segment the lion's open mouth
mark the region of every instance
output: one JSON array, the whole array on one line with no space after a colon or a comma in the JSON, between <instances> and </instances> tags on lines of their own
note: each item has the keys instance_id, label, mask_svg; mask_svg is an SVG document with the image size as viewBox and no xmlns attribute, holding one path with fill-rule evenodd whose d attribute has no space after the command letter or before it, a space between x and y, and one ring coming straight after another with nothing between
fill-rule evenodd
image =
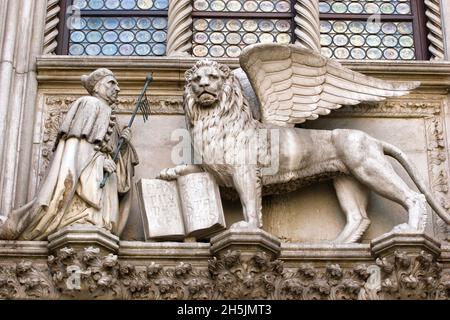
<instances>
[{"instance_id":1,"label":"lion's open mouth","mask_svg":"<svg viewBox=\"0 0 450 320\"><path fill-rule=\"evenodd\" d=\"M204 105L208 106L213 104L217 99L217 95L213 93L205 91L204 91L198 97L201 104Z\"/></svg>"}]
</instances>

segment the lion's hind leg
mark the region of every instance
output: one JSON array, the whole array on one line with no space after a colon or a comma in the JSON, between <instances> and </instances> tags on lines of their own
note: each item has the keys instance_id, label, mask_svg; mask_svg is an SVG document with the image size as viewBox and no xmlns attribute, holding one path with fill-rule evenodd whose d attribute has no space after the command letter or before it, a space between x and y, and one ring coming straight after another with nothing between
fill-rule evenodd
<instances>
[{"instance_id":1,"label":"lion's hind leg","mask_svg":"<svg viewBox=\"0 0 450 320\"><path fill-rule=\"evenodd\" d=\"M347 223L343 230L333 242L338 243L354 243L360 240L363 234L368 228L370 224L370 220L368 219L366 211L370 192L366 187L350 176L338 176L333 181L339 203L346 216Z\"/></svg>"}]
</instances>

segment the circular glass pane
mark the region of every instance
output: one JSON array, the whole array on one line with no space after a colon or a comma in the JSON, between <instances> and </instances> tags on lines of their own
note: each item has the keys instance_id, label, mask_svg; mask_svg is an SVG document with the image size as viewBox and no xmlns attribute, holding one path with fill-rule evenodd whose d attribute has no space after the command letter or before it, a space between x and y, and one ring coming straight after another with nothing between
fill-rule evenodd
<instances>
[{"instance_id":1,"label":"circular glass pane","mask_svg":"<svg viewBox=\"0 0 450 320\"><path fill-rule=\"evenodd\" d=\"M241 41L241 37L239 33L237 33L233 32L226 35L226 42L227 40L228 44L232 44L235 45L240 43Z\"/></svg>"},{"instance_id":2,"label":"circular glass pane","mask_svg":"<svg viewBox=\"0 0 450 320\"><path fill-rule=\"evenodd\" d=\"M84 47L82 45L78 44L71 44L69 48L69 54L72 55L82 55L84 52Z\"/></svg>"},{"instance_id":3,"label":"circular glass pane","mask_svg":"<svg viewBox=\"0 0 450 320\"><path fill-rule=\"evenodd\" d=\"M93 56L95 55L99 55L101 51L101 47L97 44L91 44L87 46L85 50L86 54Z\"/></svg>"},{"instance_id":4,"label":"circular glass pane","mask_svg":"<svg viewBox=\"0 0 450 320\"><path fill-rule=\"evenodd\" d=\"M89 3L89 7L94 10L98 10L102 8L104 4L102 0L90 0Z\"/></svg>"},{"instance_id":5,"label":"circular glass pane","mask_svg":"<svg viewBox=\"0 0 450 320\"><path fill-rule=\"evenodd\" d=\"M204 19L199 19L194 21L194 29L200 31L204 31L206 30L208 26L208 22Z\"/></svg>"},{"instance_id":6,"label":"circular glass pane","mask_svg":"<svg viewBox=\"0 0 450 320\"><path fill-rule=\"evenodd\" d=\"M264 33L259 36L259 39L262 44L263 43L271 43L275 41L273 40L275 40L273 35L269 33Z\"/></svg>"},{"instance_id":7,"label":"circular glass pane","mask_svg":"<svg viewBox=\"0 0 450 320\"><path fill-rule=\"evenodd\" d=\"M264 1L260 3L260 9L264 12L270 12L274 11L274 4L270 1Z\"/></svg>"},{"instance_id":8,"label":"circular glass pane","mask_svg":"<svg viewBox=\"0 0 450 320\"><path fill-rule=\"evenodd\" d=\"M321 46L328 46L332 43L332 39L330 35L326 34L322 34L320 37L320 40Z\"/></svg>"},{"instance_id":9,"label":"circular glass pane","mask_svg":"<svg viewBox=\"0 0 450 320\"><path fill-rule=\"evenodd\" d=\"M387 47L395 47L397 45L398 41L396 37L389 35L387 36L385 36L382 41L383 41L383 44Z\"/></svg>"},{"instance_id":10,"label":"circular glass pane","mask_svg":"<svg viewBox=\"0 0 450 320\"><path fill-rule=\"evenodd\" d=\"M367 32L372 33L378 33L381 29L381 27L379 23L373 23L371 22L366 24L366 28Z\"/></svg>"},{"instance_id":11,"label":"circular glass pane","mask_svg":"<svg viewBox=\"0 0 450 320\"><path fill-rule=\"evenodd\" d=\"M227 2L227 6L228 10L235 12L240 11L242 7L242 4L238 1L234 0Z\"/></svg>"},{"instance_id":12,"label":"circular glass pane","mask_svg":"<svg viewBox=\"0 0 450 320\"><path fill-rule=\"evenodd\" d=\"M154 55L161 56L165 55L166 50L166 46L163 44L155 44L152 49Z\"/></svg>"},{"instance_id":13,"label":"circular glass pane","mask_svg":"<svg viewBox=\"0 0 450 320\"><path fill-rule=\"evenodd\" d=\"M106 8L111 9L116 9L118 8L120 4L119 0L106 0L105 4Z\"/></svg>"},{"instance_id":14,"label":"circular glass pane","mask_svg":"<svg viewBox=\"0 0 450 320\"><path fill-rule=\"evenodd\" d=\"M153 27L156 29L163 29L167 27L167 19L163 18L154 18L152 22Z\"/></svg>"},{"instance_id":15,"label":"circular glass pane","mask_svg":"<svg viewBox=\"0 0 450 320\"><path fill-rule=\"evenodd\" d=\"M285 20L278 20L275 24L277 30L281 32L286 32L290 30L290 22Z\"/></svg>"},{"instance_id":16,"label":"circular glass pane","mask_svg":"<svg viewBox=\"0 0 450 320\"><path fill-rule=\"evenodd\" d=\"M365 58L366 54L364 50L360 48L353 48L350 53L352 58L354 59L361 60Z\"/></svg>"},{"instance_id":17,"label":"circular glass pane","mask_svg":"<svg viewBox=\"0 0 450 320\"><path fill-rule=\"evenodd\" d=\"M363 46L365 42L365 38L363 36L359 35L354 35L350 37L350 42L353 46L358 47Z\"/></svg>"},{"instance_id":18,"label":"circular glass pane","mask_svg":"<svg viewBox=\"0 0 450 320\"><path fill-rule=\"evenodd\" d=\"M320 2L319 5L319 12L322 13L327 13L331 10L331 6L328 3L324 2Z\"/></svg>"},{"instance_id":19,"label":"circular glass pane","mask_svg":"<svg viewBox=\"0 0 450 320\"><path fill-rule=\"evenodd\" d=\"M269 32L273 30L274 29L274 25L272 21L266 20L261 20L259 23L259 27L261 31L265 32Z\"/></svg>"},{"instance_id":20,"label":"circular glass pane","mask_svg":"<svg viewBox=\"0 0 450 320\"><path fill-rule=\"evenodd\" d=\"M135 37L133 33L130 31L124 31L120 33L119 38L121 42L128 43L133 41Z\"/></svg>"},{"instance_id":21,"label":"circular glass pane","mask_svg":"<svg viewBox=\"0 0 450 320\"><path fill-rule=\"evenodd\" d=\"M106 18L104 21L104 27L109 30L114 30L114 29L118 28L119 24L119 20L115 18Z\"/></svg>"},{"instance_id":22,"label":"circular glass pane","mask_svg":"<svg viewBox=\"0 0 450 320\"><path fill-rule=\"evenodd\" d=\"M222 30L224 28L225 24L223 20L215 19L211 19L210 23L209 21L209 26L212 30L217 31Z\"/></svg>"},{"instance_id":23,"label":"circular glass pane","mask_svg":"<svg viewBox=\"0 0 450 320\"><path fill-rule=\"evenodd\" d=\"M210 5L211 9L211 10L216 11L223 11L225 8L225 4L224 2L220 0L215 0L217 1L212 1Z\"/></svg>"},{"instance_id":24,"label":"circular glass pane","mask_svg":"<svg viewBox=\"0 0 450 320\"><path fill-rule=\"evenodd\" d=\"M205 46L201 45L193 47L193 51L194 55L198 57L203 57L207 56L208 52L208 48Z\"/></svg>"},{"instance_id":25,"label":"circular glass pane","mask_svg":"<svg viewBox=\"0 0 450 320\"><path fill-rule=\"evenodd\" d=\"M118 49L116 45L112 44L107 44L102 47L102 53L107 56L111 56L116 54L118 51Z\"/></svg>"},{"instance_id":26,"label":"circular glass pane","mask_svg":"<svg viewBox=\"0 0 450 320\"><path fill-rule=\"evenodd\" d=\"M408 48L406 48L401 50L400 51L400 55L401 59L407 60L411 60L415 58L414 57L415 55L413 50Z\"/></svg>"},{"instance_id":27,"label":"circular glass pane","mask_svg":"<svg viewBox=\"0 0 450 320\"><path fill-rule=\"evenodd\" d=\"M256 1L245 1L243 6L245 11L252 12L253 12L257 11L258 7L258 5Z\"/></svg>"},{"instance_id":28,"label":"circular glass pane","mask_svg":"<svg viewBox=\"0 0 450 320\"><path fill-rule=\"evenodd\" d=\"M381 5L380 9L382 14L393 14L395 11L395 7L390 3L385 3Z\"/></svg>"},{"instance_id":29,"label":"circular glass pane","mask_svg":"<svg viewBox=\"0 0 450 320\"><path fill-rule=\"evenodd\" d=\"M113 43L113 42L117 41L118 37L118 34L114 31L108 31L103 34L103 38L105 42Z\"/></svg>"},{"instance_id":30,"label":"circular glass pane","mask_svg":"<svg viewBox=\"0 0 450 320\"><path fill-rule=\"evenodd\" d=\"M348 11L355 14L362 13L364 9L362 5L360 3L354 2L348 5Z\"/></svg>"},{"instance_id":31,"label":"circular glass pane","mask_svg":"<svg viewBox=\"0 0 450 320\"><path fill-rule=\"evenodd\" d=\"M134 47L132 45L128 44L124 44L120 46L119 51L121 55L128 56L132 55L134 51Z\"/></svg>"},{"instance_id":32,"label":"circular glass pane","mask_svg":"<svg viewBox=\"0 0 450 320\"><path fill-rule=\"evenodd\" d=\"M412 24L410 23L405 22L403 23L399 23L397 28L398 30L401 34L412 34Z\"/></svg>"},{"instance_id":33,"label":"circular glass pane","mask_svg":"<svg viewBox=\"0 0 450 320\"><path fill-rule=\"evenodd\" d=\"M333 55L333 51L329 48L321 48L321 54L326 57L329 58L331 58Z\"/></svg>"},{"instance_id":34,"label":"circular glass pane","mask_svg":"<svg viewBox=\"0 0 450 320\"><path fill-rule=\"evenodd\" d=\"M134 28L136 24L136 21L132 18L122 18L120 21L120 26L124 29L129 29L127 30Z\"/></svg>"},{"instance_id":35,"label":"circular glass pane","mask_svg":"<svg viewBox=\"0 0 450 320\"><path fill-rule=\"evenodd\" d=\"M341 2L335 2L334 4L333 2L332 8L333 12L338 13L345 13L347 10L347 5Z\"/></svg>"},{"instance_id":36,"label":"circular glass pane","mask_svg":"<svg viewBox=\"0 0 450 320\"><path fill-rule=\"evenodd\" d=\"M147 44L140 44L136 46L135 51L137 55L144 56L149 55L151 52L151 47Z\"/></svg>"},{"instance_id":37,"label":"circular glass pane","mask_svg":"<svg viewBox=\"0 0 450 320\"><path fill-rule=\"evenodd\" d=\"M127 10L131 10L135 8L136 6L136 0L121 0L121 5L123 9Z\"/></svg>"},{"instance_id":38,"label":"circular glass pane","mask_svg":"<svg viewBox=\"0 0 450 320\"><path fill-rule=\"evenodd\" d=\"M81 10L86 8L87 6L87 1L85 0L74 0L73 5L74 8L77 9Z\"/></svg>"},{"instance_id":39,"label":"circular glass pane","mask_svg":"<svg viewBox=\"0 0 450 320\"><path fill-rule=\"evenodd\" d=\"M379 8L378 5L377 5L373 3L366 3L364 7L365 12L371 14L377 13L379 12Z\"/></svg>"},{"instance_id":40,"label":"circular glass pane","mask_svg":"<svg viewBox=\"0 0 450 320\"><path fill-rule=\"evenodd\" d=\"M333 41L335 45L339 46L343 46L347 45L348 41L348 40L347 36L343 35L336 35L333 37Z\"/></svg>"},{"instance_id":41,"label":"circular glass pane","mask_svg":"<svg viewBox=\"0 0 450 320\"><path fill-rule=\"evenodd\" d=\"M204 11L208 9L208 2L204 0L197 0L195 1L194 2L194 9L198 10L199 11Z\"/></svg>"},{"instance_id":42,"label":"circular glass pane","mask_svg":"<svg viewBox=\"0 0 450 320\"><path fill-rule=\"evenodd\" d=\"M89 18L87 24L88 28L92 30L97 30L101 28L102 24L102 20L99 18Z\"/></svg>"},{"instance_id":43,"label":"circular glass pane","mask_svg":"<svg viewBox=\"0 0 450 320\"><path fill-rule=\"evenodd\" d=\"M410 11L410 7L409 4L405 3L399 3L396 8L397 13L402 14L409 14L411 10Z\"/></svg>"},{"instance_id":44,"label":"circular glass pane","mask_svg":"<svg viewBox=\"0 0 450 320\"><path fill-rule=\"evenodd\" d=\"M234 20L229 20L226 24L226 26L227 30L232 31L237 31L241 29L241 22L238 20L232 19Z\"/></svg>"},{"instance_id":45,"label":"circular glass pane","mask_svg":"<svg viewBox=\"0 0 450 320\"><path fill-rule=\"evenodd\" d=\"M381 59L382 55L382 53L380 49L376 48L370 48L367 52L367 57L370 59L376 60Z\"/></svg>"},{"instance_id":46,"label":"circular glass pane","mask_svg":"<svg viewBox=\"0 0 450 320\"><path fill-rule=\"evenodd\" d=\"M136 35L136 40L139 42L149 42L151 40L151 36L150 32L143 30L144 31L139 31Z\"/></svg>"},{"instance_id":47,"label":"circular glass pane","mask_svg":"<svg viewBox=\"0 0 450 320\"><path fill-rule=\"evenodd\" d=\"M145 29L145 30L150 28L151 26L151 20L147 18L141 18L137 20L137 27L140 29Z\"/></svg>"},{"instance_id":48,"label":"circular glass pane","mask_svg":"<svg viewBox=\"0 0 450 320\"><path fill-rule=\"evenodd\" d=\"M413 38L410 36L401 36L399 40L400 45L403 47L412 47L414 44Z\"/></svg>"},{"instance_id":49,"label":"circular glass pane","mask_svg":"<svg viewBox=\"0 0 450 320\"><path fill-rule=\"evenodd\" d=\"M369 35L366 40L367 44L372 47L378 47L381 43L381 38L379 36L375 35Z\"/></svg>"},{"instance_id":50,"label":"circular glass pane","mask_svg":"<svg viewBox=\"0 0 450 320\"><path fill-rule=\"evenodd\" d=\"M393 34L395 33L397 29L395 24L393 23L384 23L382 26L382 31L386 34Z\"/></svg>"},{"instance_id":51,"label":"circular glass pane","mask_svg":"<svg viewBox=\"0 0 450 320\"><path fill-rule=\"evenodd\" d=\"M252 44L257 43L258 39L256 35L252 33L246 33L243 37L243 42L246 44Z\"/></svg>"},{"instance_id":52,"label":"circular glass pane","mask_svg":"<svg viewBox=\"0 0 450 320\"><path fill-rule=\"evenodd\" d=\"M210 55L214 57L220 57L224 55L225 51L225 49L221 46L215 45L211 47L209 51Z\"/></svg>"},{"instance_id":53,"label":"circular glass pane","mask_svg":"<svg viewBox=\"0 0 450 320\"><path fill-rule=\"evenodd\" d=\"M208 39L208 37L206 33L200 32L194 34L194 42L200 44L206 43Z\"/></svg>"},{"instance_id":54,"label":"circular glass pane","mask_svg":"<svg viewBox=\"0 0 450 320\"><path fill-rule=\"evenodd\" d=\"M155 0L154 3L155 8L159 10L167 10L169 5L169 0Z\"/></svg>"},{"instance_id":55,"label":"circular glass pane","mask_svg":"<svg viewBox=\"0 0 450 320\"><path fill-rule=\"evenodd\" d=\"M79 31L74 31L76 32L72 32L70 36L71 41L76 42L80 42L84 41L85 38L85 34L83 32Z\"/></svg>"},{"instance_id":56,"label":"circular glass pane","mask_svg":"<svg viewBox=\"0 0 450 320\"><path fill-rule=\"evenodd\" d=\"M281 33L276 36L276 42L282 44L289 44L291 41L291 36L287 33Z\"/></svg>"},{"instance_id":57,"label":"circular glass pane","mask_svg":"<svg viewBox=\"0 0 450 320\"><path fill-rule=\"evenodd\" d=\"M337 33L342 33L346 31L347 29L347 24L343 21L338 21L334 23L333 22L333 27L334 31L339 32Z\"/></svg>"},{"instance_id":58,"label":"circular glass pane","mask_svg":"<svg viewBox=\"0 0 450 320\"><path fill-rule=\"evenodd\" d=\"M85 28L87 24L86 20L82 18L72 18L70 19L69 19L68 23L71 27L72 30L80 30L85 29Z\"/></svg>"},{"instance_id":59,"label":"circular glass pane","mask_svg":"<svg viewBox=\"0 0 450 320\"><path fill-rule=\"evenodd\" d=\"M348 27L351 32L354 33L358 34L363 32L364 30L364 24L360 22L354 21L356 22L351 22Z\"/></svg>"},{"instance_id":60,"label":"circular glass pane","mask_svg":"<svg viewBox=\"0 0 450 320\"><path fill-rule=\"evenodd\" d=\"M279 1L276 5L276 10L279 12L289 12L290 8L290 6L289 2L285 1Z\"/></svg>"},{"instance_id":61,"label":"circular glass pane","mask_svg":"<svg viewBox=\"0 0 450 320\"><path fill-rule=\"evenodd\" d=\"M241 53L241 49L237 46L229 46L226 50L226 52L229 57L234 57L232 58L239 57L240 53Z\"/></svg>"},{"instance_id":62,"label":"circular glass pane","mask_svg":"<svg viewBox=\"0 0 450 320\"><path fill-rule=\"evenodd\" d=\"M332 26L330 22L326 21L321 21L320 24L320 32L323 33L328 33L332 30Z\"/></svg>"},{"instance_id":63,"label":"circular glass pane","mask_svg":"<svg viewBox=\"0 0 450 320\"><path fill-rule=\"evenodd\" d=\"M165 42L166 40L166 32L162 31L157 31L153 33L153 40L156 42Z\"/></svg>"},{"instance_id":64,"label":"circular glass pane","mask_svg":"<svg viewBox=\"0 0 450 320\"><path fill-rule=\"evenodd\" d=\"M100 32L96 31L92 31L88 33L86 37L87 41L91 42L92 43L99 43L102 38L102 34Z\"/></svg>"},{"instance_id":65,"label":"circular glass pane","mask_svg":"<svg viewBox=\"0 0 450 320\"><path fill-rule=\"evenodd\" d=\"M151 0L138 0L138 2L137 4L140 9L147 10L151 8L152 8L153 4L153 1Z\"/></svg>"},{"instance_id":66,"label":"circular glass pane","mask_svg":"<svg viewBox=\"0 0 450 320\"><path fill-rule=\"evenodd\" d=\"M334 52L335 57L339 59L346 59L348 58L350 54L348 49L346 48L336 48Z\"/></svg>"},{"instance_id":67,"label":"circular glass pane","mask_svg":"<svg viewBox=\"0 0 450 320\"><path fill-rule=\"evenodd\" d=\"M211 43L216 44L220 44L224 42L225 38L224 34L219 32L214 32L210 35L209 39L210 38Z\"/></svg>"},{"instance_id":68,"label":"circular glass pane","mask_svg":"<svg viewBox=\"0 0 450 320\"><path fill-rule=\"evenodd\" d=\"M385 49L383 55L386 59L391 60L397 59L398 57L398 53L395 49L391 48L387 48L389 49Z\"/></svg>"},{"instance_id":69,"label":"circular glass pane","mask_svg":"<svg viewBox=\"0 0 450 320\"><path fill-rule=\"evenodd\" d=\"M256 21L254 20L246 20L243 22L243 26L246 32L247 31L252 32L257 30L258 26Z\"/></svg>"}]
</instances>

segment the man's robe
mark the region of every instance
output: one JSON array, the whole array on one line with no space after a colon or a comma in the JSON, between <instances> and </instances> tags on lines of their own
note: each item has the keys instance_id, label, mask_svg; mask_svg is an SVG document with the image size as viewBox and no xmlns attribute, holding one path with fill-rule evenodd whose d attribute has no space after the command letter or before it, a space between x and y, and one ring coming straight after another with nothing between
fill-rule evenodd
<instances>
[{"instance_id":1,"label":"man's robe","mask_svg":"<svg viewBox=\"0 0 450 320\"><path fill-rule=\"evenodd\" d=\"M95 97L87 96L79 99L73 103L60 128L57 144L50 167L30 210L18 222L14 234L21 240L44 240L51 234L67 226L75 224L90 224L104 228L119 236L125 226L131 205L132 179L134 172L134 167L138 162L137 154L131 144L125 143L120 153L116 172L110 175L104 188L100 188L100 184L103 179L105 159L111 159L119 139L119 130L115 115L111 113L112 109L102 100Z\"/></svg>"}]
</instances>

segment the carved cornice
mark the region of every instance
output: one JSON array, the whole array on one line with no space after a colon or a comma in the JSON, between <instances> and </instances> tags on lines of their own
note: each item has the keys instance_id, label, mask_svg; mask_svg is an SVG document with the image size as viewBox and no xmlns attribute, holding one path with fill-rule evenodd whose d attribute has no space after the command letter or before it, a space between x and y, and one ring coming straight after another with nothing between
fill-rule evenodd
<instances>
[{"instance_id":1,"label":"carved cornice","mask_svg":"<svg viewBox=\"0 0 450 320\"><path fill-rule=\"evenodd\" d=\"M432 61L433 59L440 60L444 60L445 56L444 37L441 14L441 7L440 0L426 0L424 1L426 8L425 14L428 20L426 24L428 31L427 37L430 42L429 50L432 56Z\"/></svg>"},{"instance_id":2,"label":"carved cornice","mask_svg":"<svg viewBox=\"0 0 450 320\"><path fill-rule=\"evenodd\" d=\"M54 54L57 46L57 41L58 31L57 26L59 22L59 14L61 9L59 4L60 0L48 0L47 9L47 13L45 22L43 52L44 55L50 55Z\"/></svg>"},{"instance_id":3,"label":"carved cornice","mask_svg":"<svg viewBox=\"0 0 450 320\"><path fill-rule=\"evenodd\" d=\"M193 1L189 0L171 0L169 5L168 20L167 50L167 55L188 55L192 47L192 24L193 20L191 16L193 9Z\"/></svg>"},{"instance_id":4,"label":"carved cornice","mask_svg":"<svg viewBox=\"0 0 450 320\"><path fill-rule=\"evenodd\" d=\"M295 12L295 17L294 19L296 26L295 25L296 44L319 53L321 49L320 40L320 30L319 7L319 0L297 0L294 6Z\"/></svg>"}]
</instances>

